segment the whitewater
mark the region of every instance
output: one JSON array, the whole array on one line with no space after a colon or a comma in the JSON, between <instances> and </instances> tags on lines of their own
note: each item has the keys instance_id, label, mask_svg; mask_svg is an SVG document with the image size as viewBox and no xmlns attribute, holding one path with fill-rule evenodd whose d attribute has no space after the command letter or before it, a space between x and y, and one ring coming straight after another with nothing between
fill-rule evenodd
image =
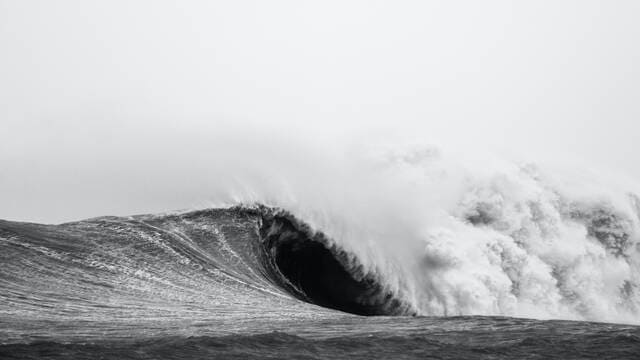
<instances>
[{"instance_id":1,"label":"whitewater","mask_svg":"<svg viewBox=\"0 0 640 360\"><path fill-rule=\"evenodd\" d=\"M549 319L564 319L640 323L639 264L639 243L640 199L637 185L629 180L571 166L545 165L527 161L509 161L485 154L462 154L427 145L360 149L349 154L353 158L334 162L313 162L314 167L296 168L274 180L253 184L242 183L230 203L252 204L257 203L287 210L326 236L331 243L347 252L366 273L376 277L391 292L410 305L414 312L421 315L499 315Z\"/></svg>"}]
</instances>

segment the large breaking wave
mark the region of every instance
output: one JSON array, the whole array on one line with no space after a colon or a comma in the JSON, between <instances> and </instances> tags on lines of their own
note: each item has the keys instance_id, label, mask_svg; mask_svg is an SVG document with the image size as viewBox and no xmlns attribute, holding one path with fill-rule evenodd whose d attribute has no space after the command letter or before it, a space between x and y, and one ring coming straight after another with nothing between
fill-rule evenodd
<instances>
[{"instance_id":1,"label":"large breaking wave","mask_svg":"<svg viewBox=\"0 0 640 360\"><path fill-rule=\"evenodd\" d=\"M326 308L362 315L498 315L640 323L640 199L635 185L592 174L519 163L455 156L431 147L361 153L339 161L313 161L305 159L289 168L278 166L277 177L245 177L226 187L229 196L215 209L122 218L106 217L58 225L0 222L0 238L5 307L2 312L38 322L73 318L78 321L123 318L167 319L206 318L229 319L228 330L242 325L242 319L316 316ZM23 332L34 335L33 327Z\"/></svg>"}]
</instances>

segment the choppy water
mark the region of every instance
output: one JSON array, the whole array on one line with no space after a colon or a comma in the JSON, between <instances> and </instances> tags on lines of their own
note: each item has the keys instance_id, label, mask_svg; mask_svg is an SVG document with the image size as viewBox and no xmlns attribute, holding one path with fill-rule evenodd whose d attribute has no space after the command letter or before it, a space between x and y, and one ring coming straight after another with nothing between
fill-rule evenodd
<instances>
[{"instance_id":1,"label":"choppy water","mask_svg":"<svg viewBox=\"0 0 640 360\"><path fill-rule=\"evenodd\" d=\"M288 213L263 207L202 210L177 214L98 218L59 225L46 225L0 221L0 358L173 358L504 358L640 358L640 326L586 322L530 320L508 317L456 316L451 317L423 316L415 304L397 293L359 259Z\"/></svg>"}]
</instances>

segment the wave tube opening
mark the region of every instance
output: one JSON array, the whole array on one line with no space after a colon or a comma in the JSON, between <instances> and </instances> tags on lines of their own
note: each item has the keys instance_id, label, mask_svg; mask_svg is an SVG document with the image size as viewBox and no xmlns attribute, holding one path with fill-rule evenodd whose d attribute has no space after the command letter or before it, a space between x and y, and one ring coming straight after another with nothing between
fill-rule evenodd
<instances>
[{"instance_id":1,"label":"wave tube opening","mask_svg":"<svg viewBox=\"0 0 640 360\"><path fill-rule=\"evenodd\" d=\"M362 267L349 260L348 254L330 243L322 233L314 232L305 224L285 213L273 215L262 215L262 225L260 231L267 268L278 285L300 299L316 305L359 315L409 315L408 308L370 274L363 274Z\"/></svg>"}]
</instances>

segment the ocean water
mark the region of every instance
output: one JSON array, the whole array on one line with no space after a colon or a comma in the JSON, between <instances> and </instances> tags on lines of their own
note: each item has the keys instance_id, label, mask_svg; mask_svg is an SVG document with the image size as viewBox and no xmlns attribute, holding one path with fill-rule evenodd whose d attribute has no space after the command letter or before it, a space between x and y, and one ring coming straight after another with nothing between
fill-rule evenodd
<instances>
[{"instance_id":1,"label":"ocean water","mask_svg":"<svg viewBox=\"0 0 640 360\"><path fill-rule=\"evenodd\" d=\"M225 359L268 358L316 359L327 358L369 359L374 358L485 358L640 359L640 327L633 325L638 319L630 316L625 324L568 320L533 320L507 314L472 315L461 313L427 313L431 310L405 292L355 252L289 212L260 205L127 217L104 217L56 225L0 221L0 358L158 359L217 358ZM616 297L625 291L632 304L634 287L609 295ZM616 226L598 223L600 231Z\"/></svg>"}]
</instances>

